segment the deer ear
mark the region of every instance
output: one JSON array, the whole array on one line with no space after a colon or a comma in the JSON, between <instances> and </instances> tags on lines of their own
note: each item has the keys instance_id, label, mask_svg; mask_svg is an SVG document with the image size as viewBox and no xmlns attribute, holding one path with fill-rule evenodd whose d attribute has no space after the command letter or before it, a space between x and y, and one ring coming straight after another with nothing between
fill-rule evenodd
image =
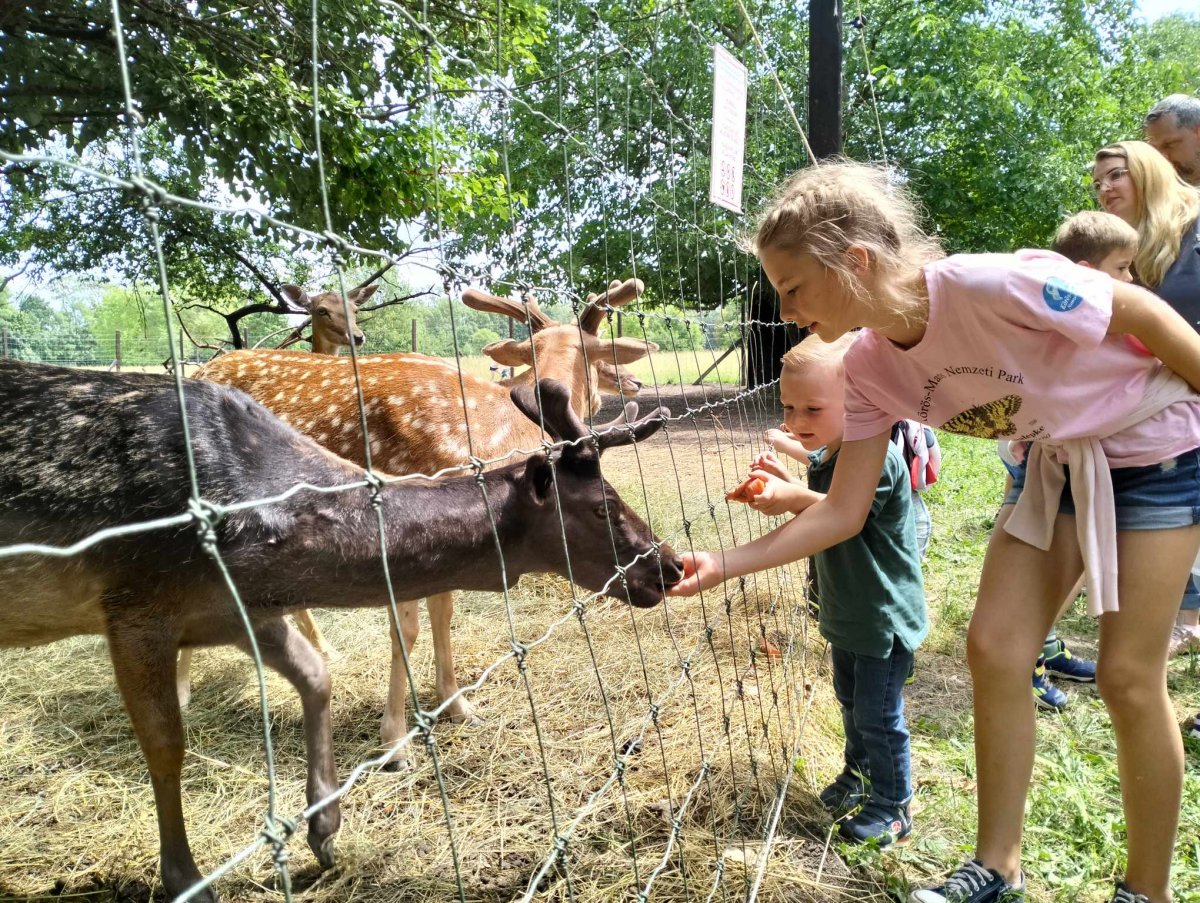
<instances>
[{"instance_id":1,"label":"deer ear","mask_svg":"<svg viewBox=\"0 0 1200 903\"><path fill-rule=\"evenodd\" d=\"M626 364L640 359L659 350L659 346L655 343L633 338L601 339L595 348L589 343L588 354L590 358L613 364Z\"/></svg>"},{"instance_id":2,"label":"deer ear","mask_svg":"<svg viewBox=\"0 0 1200 903\"><path fill-rule=\"evenodd\" d=\"M488 344L482 349L483 353L498 363L505 366L532 366L532 356L531 347L528 341L520 341L513 339L505 339Z\"/></svg>"},{"instance_id":3,"label":"deer ear","mask_svg":"<svg viewBox=\"0 0 1200 903\"><path fill-rule=\"evenodd\" d=\"M525 469L525 478L534 502L539 505L543 505L552 500L553 488L553 473L547 456L543 454L538 454L529 459Z\"/></svg>"},{"instance_id":4,"label":"deer ear","mask_svg":"<svg viewBox=\"0 0 1200 903\"><path fill-rule=\"evenodd\" d=\"M371 285L355 289L348 293L348 300L355 304L360 304L372 296L378 289L378 284Z\"/></svg>"},{"instance_id":5,"label":"deer ear","mask_svg":"<svg viewBox=\"0 0 1200 903\"><path fill-rule=\"evenodd\" d=\"M311 308L311 300L306 291L300 286L293 284L285 284L280 287L280 291L286 300L298 307L306 309Z\"/></svg>"}]
</instances>

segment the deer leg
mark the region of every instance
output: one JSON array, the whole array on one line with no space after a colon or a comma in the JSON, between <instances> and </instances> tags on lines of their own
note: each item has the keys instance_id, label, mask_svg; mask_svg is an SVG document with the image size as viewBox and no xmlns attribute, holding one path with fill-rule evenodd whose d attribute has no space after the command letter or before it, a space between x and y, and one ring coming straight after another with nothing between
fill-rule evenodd
<instances>
[{"instance_id":1,"label":"deer leg","mask_svg":"<svg viewBox=\"0 0 1200 903\"><path fill-rule=\"evenodd\" d=\"M296 626L304 636L327 661L337 661L340 657L339 653L326 641L319 627L308 610L295 611L292 616Z\"/></svg>"},{"instance_id":2,"label":"deer leg","mask_svg":"<svg viewBox=\"0 0 1200 903\"><path fill-rule=\"evenodd\" d=\"M303 707L307 761L306 799L310 806L337 790L337 777L333 755L330 705L331 683L324 661L311 644L281 617L256 625L255 632L263 662L288 680L298 692ZM336 798L309 819L308 842L323 869L334 865L334 836L342 823L339 804ZM245 651L249 651L249 643L243 640L237 644Z\"/></svg>"},{"instance_id":3,"label":"deer leg","mask_svg":"<svg viewBox=\"0 0 1200 903\"><path fill-rule=\"evenodd\" d=\"M186 709L190 701L191 690L190 673L193 649L183 648L179 651L176 669L176 690L178 702L181 709Z\"/></svg>"},{"instance_id":4,"label":"deer leg","mask_svg":"<svg viewBox=\"0 0 1200 903\"><path fill-rule=\"evenodd\" d=\"M398 634L403 637L404 648L410 655L419 633L418 607L416 601L396 604L400 622L398 630L389 607L389 634L391 638L392 652L388 695L381 730L382 741L385 747L390 748L407 732L405 708L408 683L403 654ZM383 768L388 771L400 771L411 767L410 743L394 752Z\"/></svg>"},{"instance_id":5,"label":"deer leg","mask_svg":"<svg viewBox=\"0 0 1200 903\"><path fill-rule=\"evenodd\" d=\"M160 840L161 877L168 897L175 897L201 878L188 844L182 809L180 779L184 750L182 718L172 676L176 671L178 636L142 611L131 611L128 618L121 617L122 608L109 608L108 642L117 683L135 734L148 765L155 801ZM191 899L216 903L217 895L209 887Z\"/></svg>"},{"instance_id":6,"label":"deer leg","mask_svg":"<svg viewBox=\"0 0 1200 903\"><path fill-rule=\"evenodd\" d=\"M440 700L444 701L459 693L451 642L450 627L454 609L454 593L448 592L429 596L427 600L434 651L436 685ZM465 696L461 695L445 709L454 723L480 724L473 705Z\"/></svg>"}]
</instances>

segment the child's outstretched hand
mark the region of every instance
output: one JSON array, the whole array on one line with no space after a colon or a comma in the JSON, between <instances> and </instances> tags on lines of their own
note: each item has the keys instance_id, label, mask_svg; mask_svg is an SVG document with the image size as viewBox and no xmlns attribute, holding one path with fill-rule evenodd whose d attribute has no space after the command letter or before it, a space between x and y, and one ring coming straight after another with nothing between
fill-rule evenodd
<instances>
[{"instance_id":1,"label":"child's outstretched hand","mask_svg":"<svg viewBox=\"0 0 1200 903\"><path fill-rule=\"evenodd\" d=\"M683 562L684 574L683 579L665 592L668 596L683 597L695 595L702 590L709 589L723 582L724 575L719 556L706 552L685 553L679 554Z\"/></svg>"},{"instance_id":2,"label":"child's outstretched hand","mask_svg":"<svg viewBox=\"0 0 1200 903\"><path fill-rule=\"evenodd\" d=\"M766 451L759 455L755 460L751 466L751 471L762 471L785 480L791 482L793 478L780 461L778 457L771 451Z\"/></svg>"},{"instance_id":3,"label":"child's outstretched hand","mask_svg":"<svg viewBox=\"0 0 1200 903\"><path fill-rule=\"evenodd\" d=\"M796 511L800 502L797 496L798 487L793 484L789 477L781 478L765 471L756 469L751 472L749 479L752 481L756 479L761 481L764 487L746 503L753 509L767 515L782 515Z\"/></svg>"},{"instance_id":4,"label":"child's outstretched hand","mask_svg":"<svg viewBox=\"0 0 1200 903\"><path fill-rule=\"evenodd\" d=\"M794 441L794 437L785 428L769 428L764 433L764 438L767 443L773 447L782 440L785 441Z\"/></svg>"}]
</instances>

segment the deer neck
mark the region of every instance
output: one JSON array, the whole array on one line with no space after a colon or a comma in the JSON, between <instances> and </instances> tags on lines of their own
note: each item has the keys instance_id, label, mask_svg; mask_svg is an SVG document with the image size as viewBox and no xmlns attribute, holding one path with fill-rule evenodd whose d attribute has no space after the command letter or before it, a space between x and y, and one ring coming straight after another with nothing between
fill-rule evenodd
<instances>
[{"instance_id":1,"label":"deer neck","mask_svg":"<svg viewBox=\"0 0 1200 903\"><path fill-rule=\"evenodd\" d=\"M312 353L322 355L337 356L344 344L320 335L314 332L311 338Z\"/></svg>"},{"instance_id":2,"label":"deer neck","mask_svg":"<svg viewBox=\"0 0 1200 903\"><path fill-rule=\"evenodd\" d=\"M495 519L509 586L530 568L530 540L520 528L519 499L513 480L514 467L483 475L488 506L475 477L448 478L426 486L413 481L384 486L380 494L389 570L397 601L404 601L454 589L497 590L504 588L491 520ZM307 574L323 574L327 583L320 604L333 607L381 604L386 601L386 588L382 582L378 521L369 490L363 489L310 499L294 517L294 539L287 544L297 559L293 564Z\"/></svg>"}]
</instances>

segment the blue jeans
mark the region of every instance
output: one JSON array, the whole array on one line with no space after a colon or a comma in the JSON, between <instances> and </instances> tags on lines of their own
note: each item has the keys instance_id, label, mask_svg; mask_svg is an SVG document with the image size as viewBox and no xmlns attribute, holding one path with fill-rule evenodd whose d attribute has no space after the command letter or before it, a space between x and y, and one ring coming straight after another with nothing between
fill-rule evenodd
<instances>
[{"instance_id":1,"label":"blue jeans","mask_svg":"<svg viewBox=\"0 0 1200 903\"><path fill-rule=\"evenodd\" d=\"M870 780L870 796L873 801L892 807L907 805L912 795L911 784L909 734L904 719L903 687L914 655L895 640L891 655L882 659L857 654L832 646L833 683L835 695L841 707L846 738L845 761L846 769L857 771Z\"/></svg>"}]
</instances>

